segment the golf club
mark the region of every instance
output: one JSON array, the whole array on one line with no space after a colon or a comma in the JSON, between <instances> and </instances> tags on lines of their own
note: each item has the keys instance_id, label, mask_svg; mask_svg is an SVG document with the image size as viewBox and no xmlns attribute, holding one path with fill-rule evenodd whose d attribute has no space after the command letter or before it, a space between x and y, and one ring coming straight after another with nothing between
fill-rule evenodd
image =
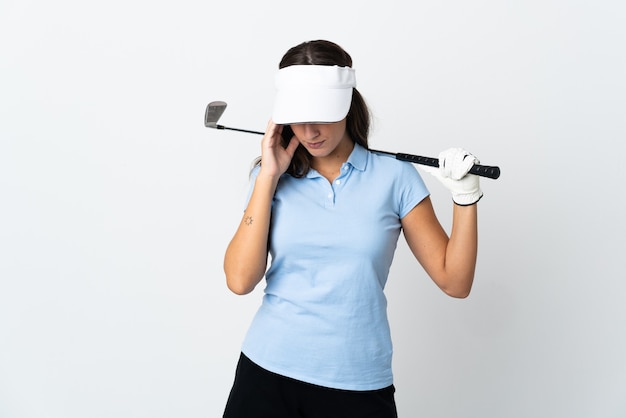
<instances>
[{"instance_id":1,"label":"golf club","mask_svg":"<svg viewBox=\"0 0 626 418\"><path fill-rule=\"evenodd\" d=\"M222 130L229 130L255 134L264 136L264 132L235 128L217 124L217 122L224 112L227 106L226 102L222 101L213 101L208 104L206 109L204 122L206 127ZM395 153L371 149L372 152L384 154L392 156L399 160L405 161L417 164L435 167L439 167L439 162L437 158L427 157L403 153ZM474 164L470 170L469 173L488 178L495 179L499 178L500 174L500 168L496 166L490 166Z\"/></svg>"},{"instance_id":2,"label":"golf club","mask_svg":"<svg viewBox=\"0 0 626 418\"><path fill-rule=\"evenodd\" d=\"M217 122L226 109L227 105L224 101L214 101L209 103L206 109L205 116L205 127L208 127L221 130L230 130L261 135L265 135L263 132L229 127L217 124Z\"/></svg>"}]
</instances>

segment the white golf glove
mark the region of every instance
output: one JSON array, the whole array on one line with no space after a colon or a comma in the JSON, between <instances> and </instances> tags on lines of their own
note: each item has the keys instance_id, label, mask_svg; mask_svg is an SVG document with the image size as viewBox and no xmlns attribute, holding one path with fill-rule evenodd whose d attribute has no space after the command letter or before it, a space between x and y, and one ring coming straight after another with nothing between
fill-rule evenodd
<instances>
[{"instance_id":1,"label":"white golf glove","mask_svg":"<svg viewBox=\"0 0 626 418\"><path fill-rule=\"evenodd\" d=\"M457 204L462 206L466 206L474 204L479 201L483 194L480 188L479 181L479 176L468 173L471 168L474 164L479 164L479 160L470 153L460 148L450 148L439 153L439 167L422 166L424 171L428 172L437 178L452 194L453 201Z\"/></svg>"}]
</instances>

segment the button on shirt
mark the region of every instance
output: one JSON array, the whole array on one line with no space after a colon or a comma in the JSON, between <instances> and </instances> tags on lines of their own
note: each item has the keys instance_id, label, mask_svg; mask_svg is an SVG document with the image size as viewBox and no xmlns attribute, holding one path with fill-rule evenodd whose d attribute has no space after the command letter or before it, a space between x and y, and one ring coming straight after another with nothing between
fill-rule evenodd
<instances>
[{"instance_id":1,"label":"button on shirt","mask_svg":"<svg viewBox=\"0 0 626 418\"><path fill-rule=\"evenodd\" d=\"M241 350L259 366L278 374L321 386L351 390L373 390L389 386L393 381L391 366L392 347L386 310L385 285L401 228L401 219L429 193L414 165L388 156L375 154L356 144L348 160L343 164L339 176L331 183L312 168L304 178L282 175L273 200L269 248L272 263L266 274L266 285L263 301L250 327ZM252 183L259 171L258 166L252 173Z\"/></svg>"}]
</instances>

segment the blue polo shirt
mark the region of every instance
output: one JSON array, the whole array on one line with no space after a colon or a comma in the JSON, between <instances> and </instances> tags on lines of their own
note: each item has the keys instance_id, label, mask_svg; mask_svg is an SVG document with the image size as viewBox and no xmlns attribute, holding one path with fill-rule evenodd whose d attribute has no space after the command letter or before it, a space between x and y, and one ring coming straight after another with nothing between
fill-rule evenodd
<instances>
[{"instance_id":1,"label":"blue polo shirt","mask_svg":"<svg viewBox=\"0 0 626 418\"><path fill-rule=\"evenodd\" d=\"M374 390L390 386L393 381L391 366L392 348L384 290L401 228L400 220L429 193L414 165L389 156L375 154L356 144L353 151L341 168L341 174L331 183L312 168L305 177L298 179L286 174L281 177L274 196L269 244L271 263L266 275L266 286L262 303L250 326L242 347L243 353L261 367L284 376L326 387L351 390ZM252 185L259 170L258 166L252 173Z\"/></svg>"}]
</instances>

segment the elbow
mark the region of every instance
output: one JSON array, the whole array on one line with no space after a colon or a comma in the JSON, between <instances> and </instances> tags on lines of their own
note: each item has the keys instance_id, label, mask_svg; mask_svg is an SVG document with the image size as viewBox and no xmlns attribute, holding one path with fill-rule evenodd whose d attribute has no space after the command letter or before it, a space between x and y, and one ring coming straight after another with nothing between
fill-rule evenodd
<instances>
[{"instance_id":1,"label":"elbow","mask_svg":"<svg viewBox=\"0 0 626 418\"><path fill-rule=\"evenodd\" d=\"M255 288L258 283L262 277L257 277L257 275L244 272L239 270L235 271L229 271L229 269L225 268L226 282L228 289L232 292L237 295L245 295L251 293Z\"/></svg>"},{"instance_id":2,"label":"elbow","mask_svg":"<svg viewBox=\"0 0 626 418\"><path fill-rule=\"evenodd\" d=\"M459 299L463 299L467 298L470 294L471 292L471 288L467 288L469 289L456 289L454 290L444 289L444 292L449 296L453 298Z\"/></svg>"},{"instance_id":3,"label":"elbow","mask_svg":"<svg viewBox=\"0 0 626 418\"><path fill-rule=\"evenodd\" d=\"M227 288L237 295L245 295L250 293L254 290L256 286L263 278L265 274L266 264L266 258L255 263L248 260L243 260L237 257L234 257L227 251L224 261L223 268L225 275Z\"/></svg>"},{"instance_id":4,"label":"elbow","mask_svg":"<svg viewBox=\"0 0 626 418\"><path fill-rule=\"evenodd\" d=\"M237 295L245 295L250 293L254 290L254 286L245 286L240 283L234 283L228 280L227 281L227 286L230 291Z\"/></svg>"},{"instance_id":5,"label":"elbow","mask_svg":"<svg viewBox=\"0 0 626 418\"><path fill-rule=\"evenodd\" d=\"M447 285L441 286L441 290L447 295L454 298L459 299L465 299L470 295L472 287L473 281L473 276L468 279L454 283L451 283Z\"/></svg>"},{"instance_id":6,"label":"elbow","mask_svg":"<svg viewBox=\"0 0 626 418\"><path fill-rule=\"evenodd\" d=\"M232 292L237 295L245 295L250 293L254 290L255 286L254 281L246 279L239 275L235 275L226 273L226 282L228 289Z\"/></svg>"}]
</instances>

